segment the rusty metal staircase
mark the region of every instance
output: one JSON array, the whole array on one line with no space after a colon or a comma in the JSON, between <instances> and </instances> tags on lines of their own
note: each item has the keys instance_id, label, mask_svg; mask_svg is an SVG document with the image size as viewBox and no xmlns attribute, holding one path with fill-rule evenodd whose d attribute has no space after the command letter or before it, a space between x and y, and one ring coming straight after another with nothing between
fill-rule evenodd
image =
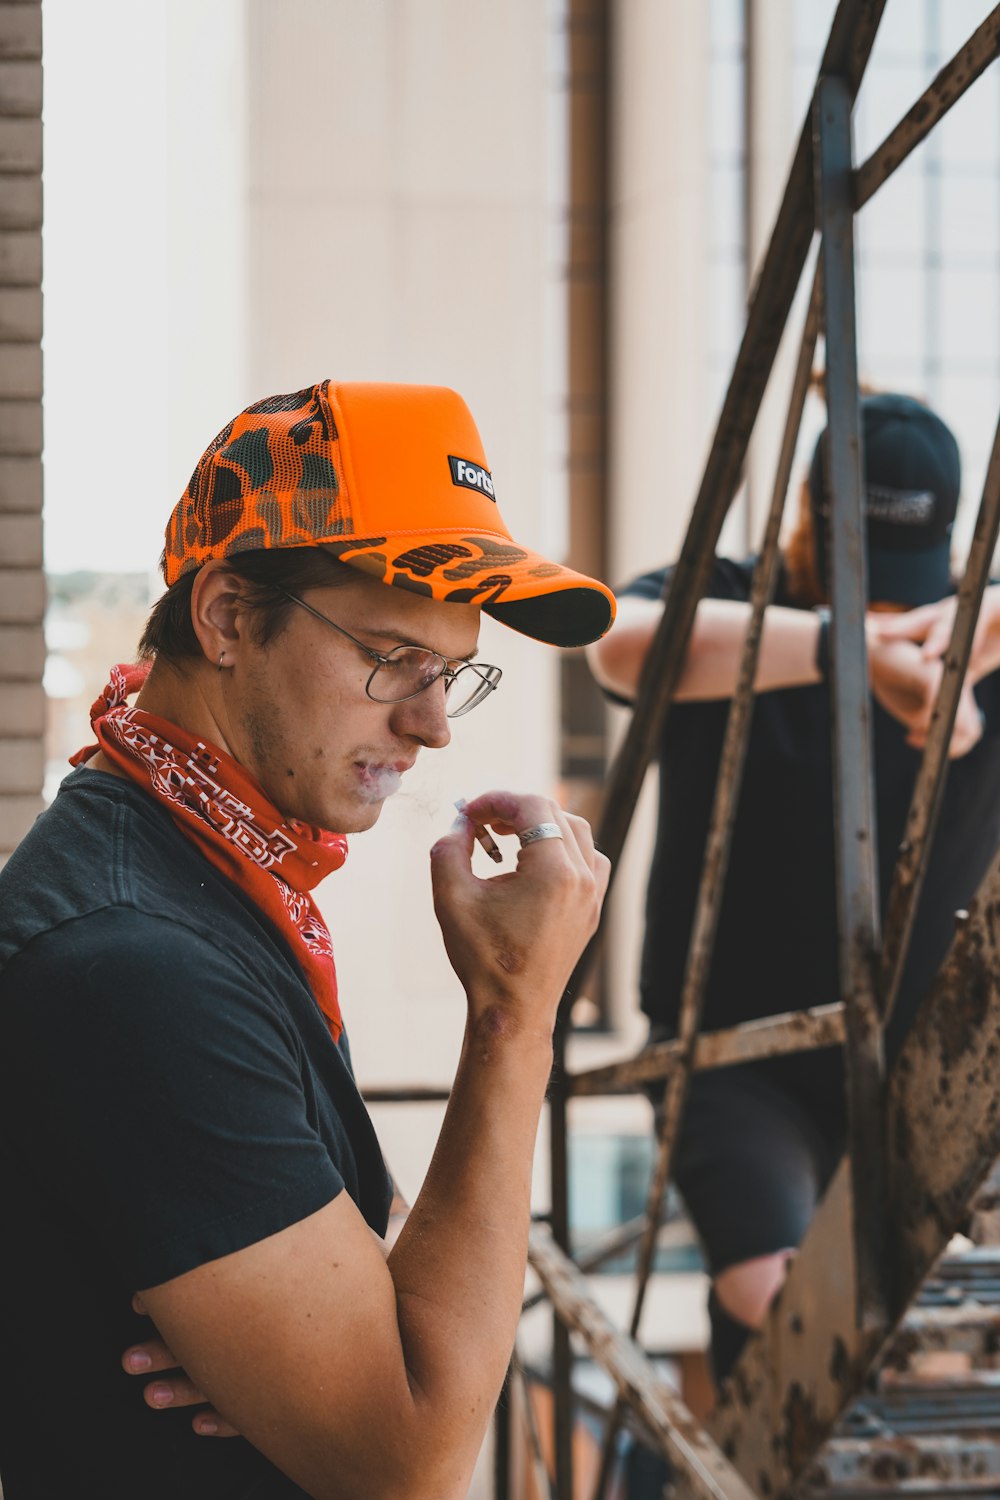
<instances>
[{"instance_id":1,"label":"rusty metal staircase","mask_svg":"<svg viewBox=\"0 0 1000 1500\"><path fill-rule=\"evenodd\" d=\"M671 1495L712 1500L777 1500L778 1496L1000 1495L1000 1247L953 1249L1000 1152L1000 852L968 912L959 913L952 947L887 1079L880 1040L895 1001L936 818L956 708L1000 525L1000 425L995 438L936 706L881 931L875 866L864 622L864 549L854 291L854 216L1000 54L1000 5L995 8L866 161L852 162L851 114L887 0L840 0L779 211L750 301L748 320L629 729L608 776L597 838L614 865L622 852L647 768L658 746L695 615L800 281L811 275L811 289L751 597L751 619L723 749L675 1038L618 1063L574 1074L566 1065L570 1010L586 984L602 934L582 958L561 1006L549 1100L551 1212L530 1231L529 1258L535 1272L553 1312L553 1430L542 1440L517 1358L495 1426L495 1500L611 1500L619 1430L626 1418L671 1465ZM823 334L831 455L832 663L838 912L843 1003L704 1034L699 1027L752 713L752 689L765 612L776 582L779 529L818 338ZM705 1424L697 1422L640 1347L641 1319L690 1072L833 1044L844 1046L849 1144L761 1333L751 1339ZM574 1260L568 1202L568 1110L574 1097L632 1092L657 1079L667 1090L645 1214ZM574 1484L574 1342L607 1372L619 1397L608 1418L598 1485ZM637 1244L638 1263L633 1314L628 1329L614 1328L592 1294L586 1275ZM370 1102L440 1100L446 1089L368 1090ZM941 1354L962 1356L961 1375L941 1373Z\"/></svg>"},{"instance_id":2,"label":"rusty metal staircase","mask_svg":"<svg viewBox=\"0 0 1000 1500\"><path fill-rule=\"evenodd\" d=\"M922 1287L868 1381L866 1390L839 1422L832 1437L806 1471L801 1494L848 1500L879 1494L961 1496L1000 1492L1000 1249L995 1245L976 1247L967 1244L950 1246Z\"/></svg>"},{"instance_id":3,"label":"rusty metal staircase","mask_svg":"<svg viewBox=\"0 0 1000 1500\"><path fill-rule=\"evenodd\" d=\"M894 1004L939 803L952 725L1000 522L1000 427L994 443L935 713L881 932L878 912L864 635L864 549L854 297L854 216L1000 52L1000 6L976 31L866 162L852 161L851 116L886 0L840 0L771 239L753 290L745 332L627 736L608 780L597 840L614 862L621 853L645 773L659 742L695 613L797 289L811 269L812 285L767 521L752 587L750 630L728 724L675 1039L619 1064L574 1075L565 1066L569 1010L586 982L600 935L573 976L561 1014L550 1100L552 1215L531 1231L530 1260L553 1306L554 1476L534 1474L543 1494L579 1500L573 1481L573 1335L612 1377L619 1400L609 1419L595 1500L612 1491L618 1431L627 1412L672 1465L674 1494L747 1500L823 1490L842 1495L1000 1491L1000 1374L989 1367L1000 1324L1000 1253L988 1248L943 1256L1000 1152L1000 925L1000 855L969 912L960 914L954 944L889 1078L884 1077L881 1036ZM779 529L816 343L824 339L831 455L832 660L838 909L843 1005L753 1023L724 1033L700 1034L699 1025L748 736L762 620L776 580ZM830 1043L844 1045L849 1113L848 1148L761 1334L750 1341L706 1425L696 1422L640 1350L640 1319L690 1071ZM578 1266L572 1259L567 1187L567 1109L573 1096L634 1090L654 1078L665 1081L665 1103L645 1220L622 1228ZM636 1241L639 1249L634 1311L627 1331L612 1327L591 1294L585 1272ZM932 1350L965 1353L964 1380L929 1378ZM509 1493L508 1435L502 1422L498 1432L497 1494Z\"/></svg>"}]
</instances>

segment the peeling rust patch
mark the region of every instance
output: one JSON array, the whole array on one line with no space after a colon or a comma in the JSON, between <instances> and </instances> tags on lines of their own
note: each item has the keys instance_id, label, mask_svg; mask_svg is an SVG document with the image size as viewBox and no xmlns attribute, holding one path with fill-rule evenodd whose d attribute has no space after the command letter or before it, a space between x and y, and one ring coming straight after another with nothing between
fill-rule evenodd
<instances>
[{"instance_id":1,"label":"peeling rust patch","mask_svg":"<svg viewBox=\"0 0 1000 1500\"><path fill-rule=\"evenodd\" d=\"M947 1072L968 1050L980 1047L982 1030L988 1014L993 988L989 971L981 962L981 955L977 955L978 961L965 966L962 982L953 984L949 1005L937 1005L934 1010L934 1025L940 1052L940 1062L945 1074L940 1080L942 1091L947 1092Z\"/></svg>"},{"instance_id":2,"label":"peeling rust patch","mask_svg":"<svg viewBox=\"0 0 1000 1500\"><path fill-rule=\"evenodd\" d=\"M832 1382L842 1387L846 1385L850 1378L851 1364L847 1348L842 1338L838 1335L833 1339L829 1368L829 1374Z\"/></svg>"},{"instance_id":3,"label":"peeling rust patch","mask_svg":"<svg viewBox=\"0 0 1000 1500\"><path fill-rule=\"evenodd\" d=\"M792 1474L799 1473L812 1456L826 1432L826 1425L817 1413L813 1399L796 1380L790 1386L783 1410L783 1427L781 1437L787 1467Z\"/></svg>"},{"instance_id":4,"label":"peeling rust patch","mask_svg":"<svg viewBox=\"0 0 1000 1500\"><path fill-rule=\"evenodd\" d=\"M886 1484L903 1480L906 1476L906 1465L889 1453L881 1453L874 1457L871 1466L872 1477L879 1483Z\"/></svg>"},{"instance_id":5,"label":"peeling rust patch","mask_svg":"<svg viewBox=\"0 0 1000 1500\"><path fill-rule=\"evenodd\" d=\"M883 1362L884 1369L901 1372L908 1369L913 1358L921 1349L921 1338L915 1330L903 1329L897 1335Z\"/></svg>"}]
</instances>

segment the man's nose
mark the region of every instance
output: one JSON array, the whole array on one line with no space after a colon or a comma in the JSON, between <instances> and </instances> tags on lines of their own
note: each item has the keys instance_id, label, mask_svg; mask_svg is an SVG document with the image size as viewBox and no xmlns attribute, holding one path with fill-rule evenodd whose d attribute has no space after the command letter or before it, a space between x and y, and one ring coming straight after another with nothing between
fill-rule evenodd
<instances>
[{"instance_id":1,"label":"man's nose","mask_svg":"<svg viewBox=\"0 0 1000 1500\"><path fill-rule=\"evenodd\" d=\"M444 678L440 678L414 696L395 705L391 723L394 732L404 737L414 738L428 748L444 748L450 741L451 735L450 724L446 712L446 684Z\"/></svg>"}]
</instances>

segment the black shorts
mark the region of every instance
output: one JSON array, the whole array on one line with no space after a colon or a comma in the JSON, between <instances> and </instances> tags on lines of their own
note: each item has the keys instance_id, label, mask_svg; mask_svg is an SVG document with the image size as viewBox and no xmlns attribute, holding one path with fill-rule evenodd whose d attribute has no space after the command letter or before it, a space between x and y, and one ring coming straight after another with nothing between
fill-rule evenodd
<instances>
[{"instance_id":1,"label":"black shorts","mask_svg":"<svg viewBox=\"0 0 1000 1500\"><path fill-rule=\"evenodd\" d=\"M711 1275L746 1260L798 1246L844 1149L843 1109L838 1100L817 1116L779 1082L780 1074L769 1061L695 1073L690 1080L683 1121L673 1156L672 1175L702 1241ZM663 1040L663 1032L655 1029L649 1040Z\"/></svg>"}]
</instances>

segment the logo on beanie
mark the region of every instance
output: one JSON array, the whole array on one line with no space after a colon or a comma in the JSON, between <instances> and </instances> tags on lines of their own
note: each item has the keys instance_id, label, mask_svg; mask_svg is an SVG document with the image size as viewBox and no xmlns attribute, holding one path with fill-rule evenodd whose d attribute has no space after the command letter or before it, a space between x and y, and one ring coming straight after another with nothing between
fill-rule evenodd
<instances>
[{"instance_id":1,"label":"logo on beanie","mask_svg":"<svg viewBox=\"0 0 1000 1500\"><path fill-rule=\"evenodd\" d=\"M935 509L935 495L929 491L907 491L883 486L869 485L866 494L866 513L870 519L887 521L902 526L927 526L933 520Z\"/></svg>"},{"instance_id":2,"label":"logo on beanie","mask_svg":"<svg viewBox=\"0 0 1000 1500\"><path fill-rule=\"evenodd\" d=\"M490 474L484 467L473 462L449 455L448 459L453 483L477 491L495 501L494 485Z\"/></svg>"}]
</instances>

